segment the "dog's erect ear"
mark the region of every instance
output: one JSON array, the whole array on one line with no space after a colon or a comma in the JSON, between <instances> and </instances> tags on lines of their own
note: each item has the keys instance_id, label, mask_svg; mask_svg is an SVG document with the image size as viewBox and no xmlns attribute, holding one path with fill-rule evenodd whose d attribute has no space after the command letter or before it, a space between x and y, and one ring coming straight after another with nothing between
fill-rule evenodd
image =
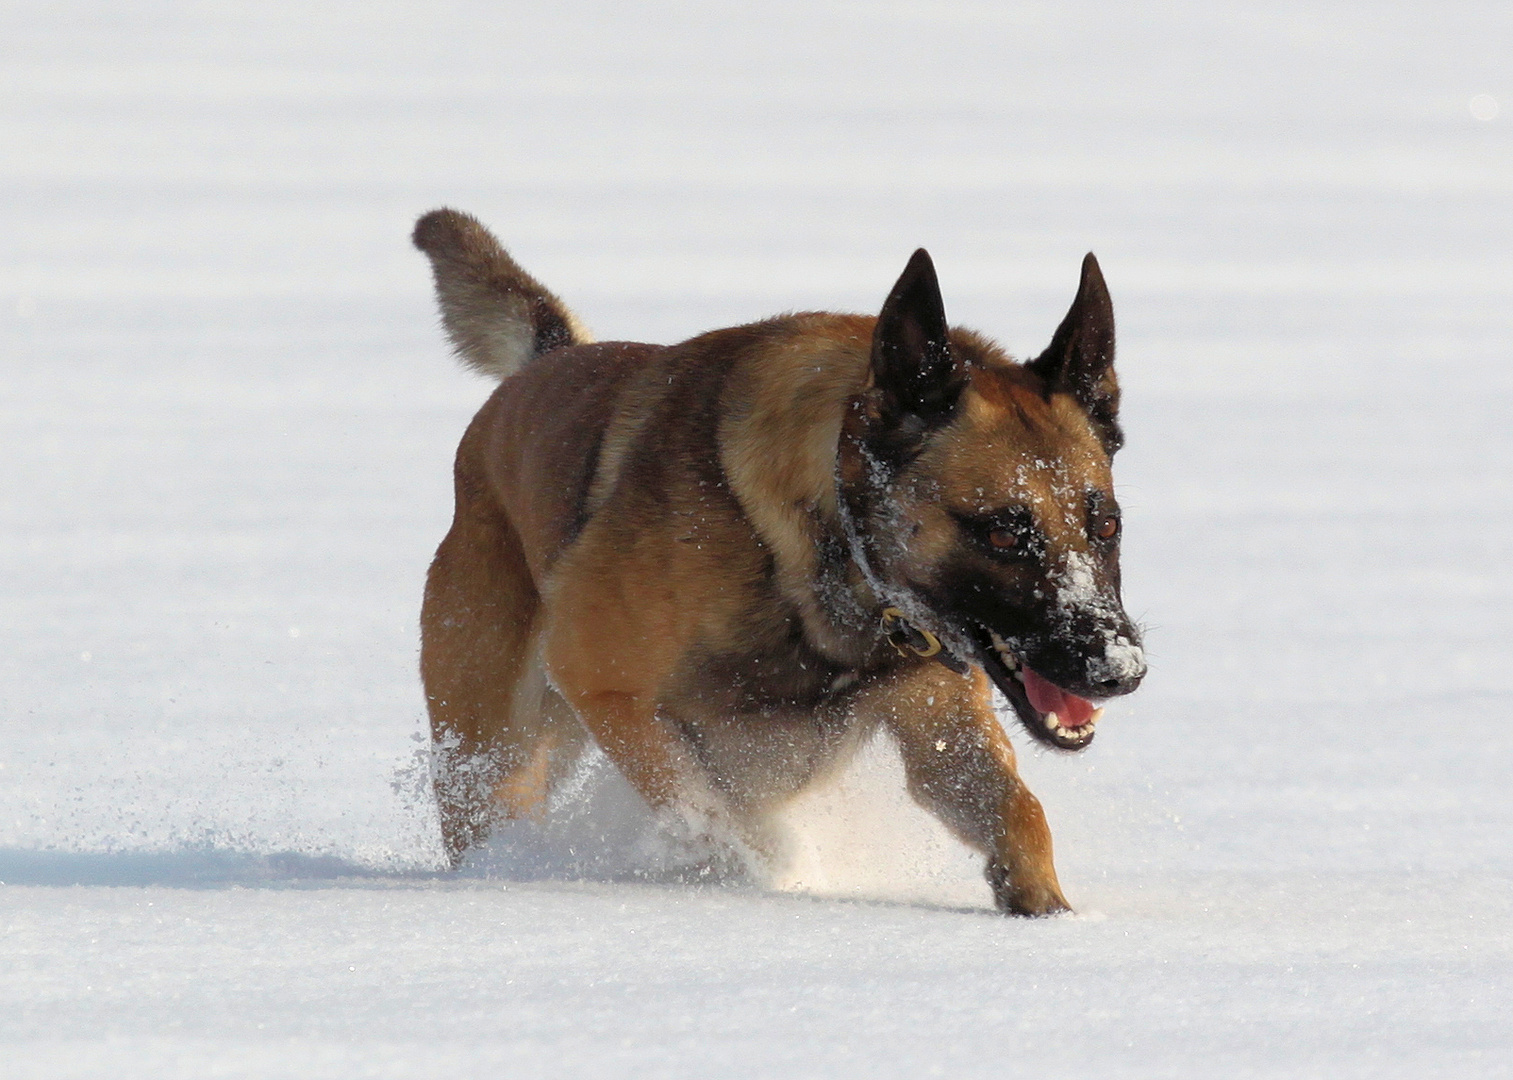
<instances>
[{"instance_id":1,"label":"dog's erect ear","mask_svg":"<svg viewBox=\"0 0 1513 1080\"><path fill-rule=\"evenodd\" d=\"M1119 390L1114 370L1115 333L1112 303L1097 261L1091 252L1083 260L1080 286L1073 303L1046 350L1025 366L1043 379L1047 393L1069 393L1085 410L1098 429L1106 451L1112 455L1123 443L1123 434L1118 424Z\"/></svg>"},{"instance_id":2,"label":"dog's erect ear","mask_svg":"<svg viewBox=\"0 0 1513 1080\"><path fill-rule=\"evenodd\" d=\"M968 377L965 365L952 354L941 293L932 261L925 249L916 250L885 302L878 317L872 343L871 360L874 386L879 393L883 424L889 428L932 428L952 412Z\"/></svg>"}]
</instances>

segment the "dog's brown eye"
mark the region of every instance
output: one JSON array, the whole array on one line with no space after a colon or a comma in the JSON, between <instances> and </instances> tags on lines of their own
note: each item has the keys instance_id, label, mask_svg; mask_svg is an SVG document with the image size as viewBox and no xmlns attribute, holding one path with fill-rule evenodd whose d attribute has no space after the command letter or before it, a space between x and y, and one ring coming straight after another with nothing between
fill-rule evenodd
<instances>
[{"instance_id":1,"label":"dog's brown eye","mask_svg":"<svg viewBox=\"0 0 1513 1080\"><path fill-rule=\"evenodd\" d=\"M1119 524L1117 519L1112 516L1106 516L1099 523L1096 530L1096 534L1099 538L1107 540L1112 538L1119 532Z\"/></svg>"},{"instance_id":2,"label":"dog's brown eye","mask_svg":"<svg viewBox=\"0 0 1513 1080\"><path fill-rule=\"evenodd\" d=\"M998 528L990 531L988 535L989 542L994 548L1002 550L1012 549L1018 546L1020 542L1019 536L1015 531L1004 528Z\"/></svg>"}]
</instances>

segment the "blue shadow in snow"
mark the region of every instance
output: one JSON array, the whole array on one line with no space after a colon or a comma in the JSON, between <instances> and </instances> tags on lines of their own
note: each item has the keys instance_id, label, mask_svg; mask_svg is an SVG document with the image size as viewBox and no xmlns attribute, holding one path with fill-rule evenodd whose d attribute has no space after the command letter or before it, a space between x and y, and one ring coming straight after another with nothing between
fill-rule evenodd
<instances>
[{"instance_id":1,"label":"blue shadow in snow","mask_svg":"<svg viewBox=\"0 0 1513 1080\"><path fill-rule=\"evenodd\" d=\"M213 849L194 849L160 852L87 853L0 849L0 884L43 886L163 886L185 888L214 888L234 886L274 887L357 879L373 882L429 881L440 875L424 871L402 872L377 871L336 857L285 853L259 854Z\"/></svg>"}]
</instances>

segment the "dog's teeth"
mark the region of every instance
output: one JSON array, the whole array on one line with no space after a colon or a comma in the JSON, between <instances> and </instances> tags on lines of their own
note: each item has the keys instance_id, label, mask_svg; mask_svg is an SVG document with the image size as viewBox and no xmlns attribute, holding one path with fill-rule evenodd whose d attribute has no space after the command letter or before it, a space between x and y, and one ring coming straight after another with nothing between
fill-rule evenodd
<instances>
[{"instance_id":1,"label":"dog's teeth","mask_svg":"<svg viewBox=\"0 0 1513 1080\"><path fill-rule=\"evenodd\" d=\"M991 643L1005 665L1011 671L1016 670L1019 665L1018 659L1009 645L996 632L989 630Z\"/></svg>"},{"instance_id":2,"label":"dog's teeth","mask_svg":"<svg viewBox=\"0 0 1513 1080\"><path fill-rule=\"evenodd\" d=\"M1022 683L1024 682L1024 677L1021 671L1017 670L1013 671L1013 676Z\"/></svg>"},{"instance_id":3,"label":"dog's teeth","mask_svg":"<svg viewBox=\"0 0 1513 1080\"><path fill-rule=\"evenodd\" d=\"M1047 729L1054 732L1060 728L1059 716L1056 712L1052 711L1044 715L1044 722Z\"/></svg>"},{"instance_id":4,"label":"dog's teeth","mask_svg":"<svg viewBox=\"0 0 1513 1080\"><path fill-rule=\"evenodd\" d=\"M1094 710L1089 719L1087 726L1091 727L1099 721L1104 713L1104 709L1100 707Z\"/></svg>"}]
</instances>

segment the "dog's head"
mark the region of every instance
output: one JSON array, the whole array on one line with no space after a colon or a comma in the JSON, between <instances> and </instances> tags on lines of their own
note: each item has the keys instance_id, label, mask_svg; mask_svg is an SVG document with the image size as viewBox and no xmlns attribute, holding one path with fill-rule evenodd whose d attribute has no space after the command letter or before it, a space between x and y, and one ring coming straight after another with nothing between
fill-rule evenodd
<instances>
[{"instance_id":1,"label":"dog's head","mask_svg":"<svg viewBox=\"0 0 1513 1080\"><path fill-rule=\"evenodd\" d=\"M1111 482L1110 461L1124 439L1119 427L1112 305L1095 258L1087 255L1077 296L1046 351L1032 362L1016 363L990 342L968 331L949 330L933 265L924 250L917 251L880 311L872 344L870 384L847 417L842 486L879 587L910 621L936 634L956 655L982 665L1034 737L1060 749L1080 749L1090 743L1102 700L1135 690L1147 670L1138 633L1125 612L1120 594L1120 511Z\"/></svg>"}]
</instances>

